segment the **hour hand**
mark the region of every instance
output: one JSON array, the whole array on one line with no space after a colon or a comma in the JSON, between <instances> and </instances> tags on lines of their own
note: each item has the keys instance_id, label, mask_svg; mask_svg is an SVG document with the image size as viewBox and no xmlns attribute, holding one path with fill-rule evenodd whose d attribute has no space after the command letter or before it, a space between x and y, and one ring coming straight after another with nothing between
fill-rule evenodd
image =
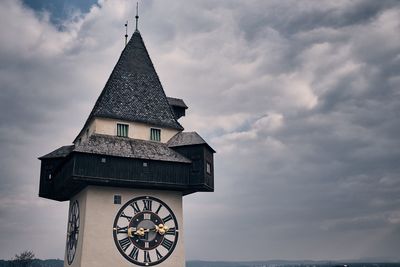
<instances>
[{"instance_id":1,"label":"hour hand","mask_svg":"<svg viewBox=\"0 0 400 267\"><path fill-rule=\"evenodd\" d=\"M130 227L132 228L128 228L128 236L132 237L134 235L140 236L144 236L146 232L149 232L150 230L151 229L146 229L142 228L142 227L138 229L135 231L134 232L134 228Z\"/></svg>"}]
</instances>

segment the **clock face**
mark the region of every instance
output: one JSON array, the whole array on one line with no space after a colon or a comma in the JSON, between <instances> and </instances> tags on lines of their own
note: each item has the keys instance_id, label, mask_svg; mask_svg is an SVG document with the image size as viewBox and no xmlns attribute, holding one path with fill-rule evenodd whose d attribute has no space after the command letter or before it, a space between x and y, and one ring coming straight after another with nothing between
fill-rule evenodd
<instances>
[{"instance_id":1,"label":"clock face","mask_svg":"<svg viewBox=\"0 0 400 267\"><path fill-rule=\"evenodd\" d=\"M67 261L69 265L71 265L74 259L77 248L78 239L79 233L80 220L79 215L79 206L78 201L74 201L70 208L69 215L68 223L67 240L66 248L67 250Z\"/></svg>"},{"instance_id":2,"label":"clock face","mask_svg":"<svg viewBox=\"0 0 400 267\"><path fill-rule=\"evenodd\" d=\"M129 261L138 265L149 266L159 264L171 255L178 241L178 224L175 216L171 209L163 202L157 198L146 196L135 198L127 202L118 212L115 219L113 227L113 234L115 243L120 253Z\"/></svg>"}]
</instances>

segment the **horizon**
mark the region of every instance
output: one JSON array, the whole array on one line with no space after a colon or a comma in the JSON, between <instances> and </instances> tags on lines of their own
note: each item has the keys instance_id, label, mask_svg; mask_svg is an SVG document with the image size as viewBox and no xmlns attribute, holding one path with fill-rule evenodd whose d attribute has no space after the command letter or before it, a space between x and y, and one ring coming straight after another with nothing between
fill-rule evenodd
<instances>
[{"instance_id":1,"label":"horizon","mask_svg":"<svg viewBox=\"0 0 400 267\"><path fill-rule=\"evenodd\" d=\"M291 259L293 260L277 259L255 260L242 260L244 261L236 260L207 260L195 259L187 260L184 262L198 262L233 263L268 263L272 264L277 263L285 264L296 263L302 264L313 263L322 263L320 264L328 263L326 264L333 263L400 263L400 258L386 259L382 259L366 258L364 259L351 259L343 260L345 259L340 260L340 259L336 260L322 259L307 259L299 260ZM51 260L55 260L64 261L63 259L57 258L50 258L44 259L35 257L34 260L44 260L42 261ZM4 261L11 261L14 259L0 259Z\"/></svg>"},{"instance_id":2,"label":"horizon","mask_svg":"<svg viewBox=\"0 0 400 267\"><path fill-rule=\"evenodd\" d=\"M182 98L189 107L186 116L179 121L187 131L197 131L217 152L215 159L215 192L187 195L183 199L186 259L190 260L200 258L206 261L250 261L254 258L310 259L374 258L399 259L400 235L400 141L398 137L400 105L400 2L393 0L384 1L364 0L324 2L303 1L206 1L189 2L139 1L139 29L167 96ZM136 3L126 0L103 1L89 0L81 1L5 0L0 2L0 31L3 37L0 47L0 201L0 258L13 257L22 244L42 258L64 258L68 208L68 203L51 201L38 197L40 163L37 158L63 145L70 144L79 132L124 48L125 22L129 20L128 35L133 35Z\"/></svg>"}]
</instances>

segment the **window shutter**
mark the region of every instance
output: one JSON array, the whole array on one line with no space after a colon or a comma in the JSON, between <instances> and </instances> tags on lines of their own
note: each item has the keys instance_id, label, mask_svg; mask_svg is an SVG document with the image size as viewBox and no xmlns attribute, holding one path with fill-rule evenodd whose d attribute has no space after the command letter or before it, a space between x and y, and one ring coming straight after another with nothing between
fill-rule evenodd
<instances>
[{"instance_id":1,"label":"window shutter","mask_svg":"<svg viewBox=\"0 0 400 267\"><path fill-rule=\"evenodd\" d=\"M129 125L125 124L117 124L117 136L124 137L128 137L128 131Z\"/></svg>"},{"instance_id":2,"label":"window shutter","mask_svg":"<svg viewBox=\"0 0 400 267\"><path fill-rule=\"evenodd\" d=\"M150 140L155 141L159 141L157 142L161 141L161 131L162 130L158 129L151 128L150 131Z\"/></svg>"}]
</instances>

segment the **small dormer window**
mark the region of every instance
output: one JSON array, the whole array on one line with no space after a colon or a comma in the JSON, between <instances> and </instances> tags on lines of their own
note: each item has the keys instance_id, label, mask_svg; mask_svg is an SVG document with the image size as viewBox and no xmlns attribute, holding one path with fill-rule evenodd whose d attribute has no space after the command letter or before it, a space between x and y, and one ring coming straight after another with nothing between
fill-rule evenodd
<instances>
[{"instance_id":1,"label":"small dormer window","mask_svg":"<svg viewBox=\"0 0 400 267\"><path fill-rule=\"evenodd\" d=\"M123 124L117 123L117 136L122 137L128 137L128 133L129 125L127 124Z\"/></svg>"},{"instance_id":2,"label":"small dormer window","mask_svg":"<svg viewBox=\"0 0 400 267\"><path fill-rule=\"evenodd\" d=\"M156 141L160 142L161 140L161 129L159 129L151 128L150 131L150 140L155 141Z\"/></svg>"}]
</instances>

